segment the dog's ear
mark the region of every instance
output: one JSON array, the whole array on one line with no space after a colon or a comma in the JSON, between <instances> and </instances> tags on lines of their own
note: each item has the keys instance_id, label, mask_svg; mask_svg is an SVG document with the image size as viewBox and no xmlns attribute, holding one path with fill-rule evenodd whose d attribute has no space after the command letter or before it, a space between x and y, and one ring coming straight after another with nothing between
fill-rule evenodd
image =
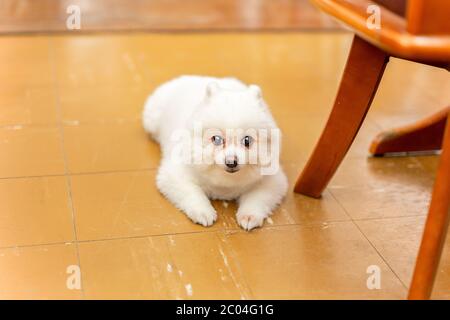
<instances>
[{"instance_id":1,"label":"dog's ear","mask_svg":"<svg viewBox=\"0 0 450 320\"><path fill-rule=\"evenodd\" d=\"M260 87L256 85L253 84L248 87L248 89L249 91L252 96L253 97L258 100L262 98L262 93Z\"/></svg>"},{"instance_id":2,"label":"dog's ear","mask_svg":"<svg viewBox=\"0 0 450 320\"><path fill-rule=\"evenodd\" d=\"M207 85L206 90L206 97L207 99L210 98L219 91L219 85L215 82L211 82Z\"/></svg>"}]
</instances>

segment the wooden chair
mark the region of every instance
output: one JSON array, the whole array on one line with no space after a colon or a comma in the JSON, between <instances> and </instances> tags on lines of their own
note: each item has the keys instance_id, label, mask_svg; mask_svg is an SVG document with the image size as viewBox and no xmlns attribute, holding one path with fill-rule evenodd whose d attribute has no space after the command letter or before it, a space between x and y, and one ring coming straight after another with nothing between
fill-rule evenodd
<instances>
[{"instance_id":1,"label":"wooden chair","mask_svg":"<svg viewBox=\"0 0 450 320\"><path fill-rule=\"evenodd\" d=\"M321 9L351 27L356 33L333 108L325 128L312 154L295 186L295 192L314 197L319 197L337 169L351 145L364 119L374 97L390 56L396 57L449 69L450 63L450 1L438 0L310 0ZM409 293L408 299L430 299L431 293L448 227L450 212L450 132L449 107L435 115L416 124L380 134L372 144L370 149L373 154L378 155L388 152L401 152L443 149L428 215ZM380 7L381 29L369 28L367 22L370 15L367 10L372 4Z\"/></svg>"}]
</instances>

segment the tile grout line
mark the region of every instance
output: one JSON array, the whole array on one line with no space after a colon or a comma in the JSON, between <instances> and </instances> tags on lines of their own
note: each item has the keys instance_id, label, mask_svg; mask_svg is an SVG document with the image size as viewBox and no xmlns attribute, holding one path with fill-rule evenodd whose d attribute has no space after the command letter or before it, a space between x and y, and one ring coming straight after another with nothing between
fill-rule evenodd
<instances>
[{"instance_id":1,"label":"tile grout line","mask_svg":"<svg viewBox=\"0 0 450 320\"><path fill-rule=\"evenodd\" d=\"M67 156L65 150L64 129L62 121L62 115L61 102L57 74L56 58L54 49L54 39L48 38L49 52L49 59L55 92L55 106L57 118L57 126L59 131L60 141L60 146L63 157L64 165L64 175L66 178L66 183L68 195L68 203L72 216L73 233L75 240L75 245L78 267L80 271L80 279L81 295L84 300L85 297L84 287L83 280L83 274L81 266L81 261L80 257L76 223L75 211L73 203L72 190L71 179L68 168L68 163Z\"/></svg>"},{"instance_id":2,"label":"tile grout line","mask_svg":"<svg viewBox=\"0 0 450 320\"><path fill-rule=\"evenodd\" d=\"M135 119L124 119L106 120L88 121L70 120L63 121L61 122L63 126L67 126L72 127L70 126L87 125L99 125L122 124L127 124L140 123L140 117ZM45 122L34 123L20 122L15 122L8 124L4 124L0 125L0 129L10 129L18 126L22 127L31 128L43 128L41 127L47 128L58 127L59 123L47 121ZM77 124L72 124L77 121Z\"/></svg>"},{"instance_id":3,"label":"tile grout line","mask_svg":"<svg viewBox=\"0 0 450 320\"><path fill-rule=\"evenodd\" d=\"M354 220L352 216L351 216L333 193L330 189L329 191L332 196L337 202L339 205L346 213L350 218L352 223L353 223L358 230L368 242L385 264L386 264L393 274L407 291L408 291L409 288L401 279L384 257L366 235L362 230L358 224L357 221L362 221L360 220Z\"/></svg>"},{"instance_id":4,"label":"tile grout line","mask_svg":"<svg viewBox=\"0 0 450 320\"><path fill-rule=\"evenodd\" d=\"M76 240L80 243L86 243L106 241L122 240L155 237L175 236L180 235L188 235L208 233L249 233L255 231L244 231L241 227L237 226L238 227L226 229L222 228L193 231L178 232L162 234L155 234L141 235L131 236L112 238L94 239L88 240ZM300 224L302 223L289 224L271 225L261 228L255 229L262 231L267 230L271 230L289 227L312 227L321 226L324 222L311 222L313 223ZM351 222L348 220L338 220L326 222L329 224Z\"/></svg>"},{"instance_id":5,"label":"tile grout line","mask_svg":"<svg viewBox=\"0 0 450 320\"><path fill-rule=\"evenodd\" d=\"M356 222L373 221L377 221L390 220L407 218L411 218L418 217L416 218L422 217L422 218L427 216L427 214L418 214L416 215L395 216L382 217L366 218L360 218L354 219L352 220Z\"/></svg>"},{"instance_id":6,"label":"tile grout line","mask_svg":"<svg viewBox=\"0 0 450 320\"><path fill-rule=\"evenodd\" d=\"M157 170L156 166L155 168L130 169L118 170L99 171L87 172L77 172L71 173L69 172L61 174L36 175L34 176L18 176L4 177L0 177L0 182L1 180L16 179L24 179L35 178L58 177L71 176L90 175L112 174L117 173L128 173L147 172L151 172Z\"/></svg>"},{"instance_id":7,"label":"tile grout line","mask_svg":"<svg viewBox=\"0 0 450 320\"><path fill-rule=\"evenodd\" d=\"M101 242L121 240L138 239L150 238L155 237L165 237L181 235L189 235L206 233L210 233L221 232L226 234L229 233L248 233L248 231L244 231L241 227L235 227L237 228L223 229L224 228L202 230L196 231L189 231L170 233L153 234L149 234L129 236L122 236L110 238L103 238L82 240L66 241L60 241L54 242L33 244L17 245L6 246L0 247L0 250L6 250L8 249L23 248L68 244ZM269 225L263 228L256 229L261 231L268 230L274 230L287 228L292 227L303 227L307 228L320 226L326 223L330 225L342 223L347 223L352 222L349 220L335 220L323 222L322 221L307 223L284 224L274 225Z\"/></svg>"}]
</instances>

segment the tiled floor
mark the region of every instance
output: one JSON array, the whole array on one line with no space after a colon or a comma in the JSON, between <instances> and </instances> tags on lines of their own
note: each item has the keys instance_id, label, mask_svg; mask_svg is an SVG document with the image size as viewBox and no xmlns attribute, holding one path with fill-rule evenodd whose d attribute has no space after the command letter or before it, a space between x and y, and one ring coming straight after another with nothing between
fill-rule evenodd
<instances>
[{"instance_id":1,"label":"tiled floor","mask_svg":"<svg viewBox=\"0 0 450 320\"><path fill-rule=\"evenodd\" d=\"M70 0L1 0L0 7L0 33L47 32L52 31L67 32L66 21L70 15L66 11L73 13L71 6L78 5L81 16L81 31L109 31L138 30L155 31L206 30L284 30L288 29L297 30L313 30L324 29L331 30L339 28L338 24L331 18L318 10L307 0L168 0Z\"/></svg>"},{"instance_id":2,"label":"tiled floor","mask_svg":"<svg viewBox=\"0 0 450 320\"><path fill-rule=\"evenodd\" d=\"M398 299L406 296L438 161L438 156L382 159L367 158L367 148L374 135L382 129L412 121L437 110L450 101L450 79L445 71L394 59L389 66L372 110L348 156L321 200L315 200L290 192L284 203L262 229L246 233L237 228L234 217L235 205L216 201L219 218L213 227L207 229L192 223L156 191L154 178L159 159L159 149L143 132L139 118L145 97L158 84L180 74L232 75L260 85L284 134L283 163L292 185L317 140L329 112L350 45L351 35L344 33L230 33L126 34L116 35L21 36L0 38L0 59L4 62L0 71L0 298L355 298ZM450 242L449 238L437 281L434 299L450 298ZM381 272L381 290L368 290L367 267L377 265ZM73 266L80 266L82 287L66 286L73 279Z\"/></svg>"}]
</instances>

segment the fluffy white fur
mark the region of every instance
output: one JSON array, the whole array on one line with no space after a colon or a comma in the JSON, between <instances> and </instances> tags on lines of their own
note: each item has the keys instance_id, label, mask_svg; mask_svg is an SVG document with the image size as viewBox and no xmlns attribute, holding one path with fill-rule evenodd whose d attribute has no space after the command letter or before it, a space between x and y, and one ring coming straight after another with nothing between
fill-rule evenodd
<instances>
[{"instance_id":1,"label":"fluffy white fur","mask_svg":"<svg viewBox=\"0 0 450 320\"><path fill-rule=\"evenodd\" d=\"M262 226L264 221L281 202L287 191L287 180L281 166L274 175L261 175L261 163L249 164L242 163L245 155L252 146L246 148L242 143L243 134L251 129L278 129L258 87L254 85L248 86L238 80L231 78L217 78L198 76L183 76L165 83L156 89L146 102L143 114L143 126L161 146L162 158L157 177L157 185L160 191L177 207L196 223L206 226L212 225L217 219L216 212L209 199L237 200L239 207L237 211L237 220L240 226L246 230ZM222 136L226 130L233 130L232 137L221 146L213 145L208 134L202 141L202 151L210 158L217 161L212 164L203 163L199 164L174 162L172 155L177 144L173 137L173 133L181 130L194 131L194 123L201 123L203 128ZM237 171L231 172L225 163L230 156L238 160ZM271 141L278 147L278 141Z\"/></svg>"}]
</instances>

